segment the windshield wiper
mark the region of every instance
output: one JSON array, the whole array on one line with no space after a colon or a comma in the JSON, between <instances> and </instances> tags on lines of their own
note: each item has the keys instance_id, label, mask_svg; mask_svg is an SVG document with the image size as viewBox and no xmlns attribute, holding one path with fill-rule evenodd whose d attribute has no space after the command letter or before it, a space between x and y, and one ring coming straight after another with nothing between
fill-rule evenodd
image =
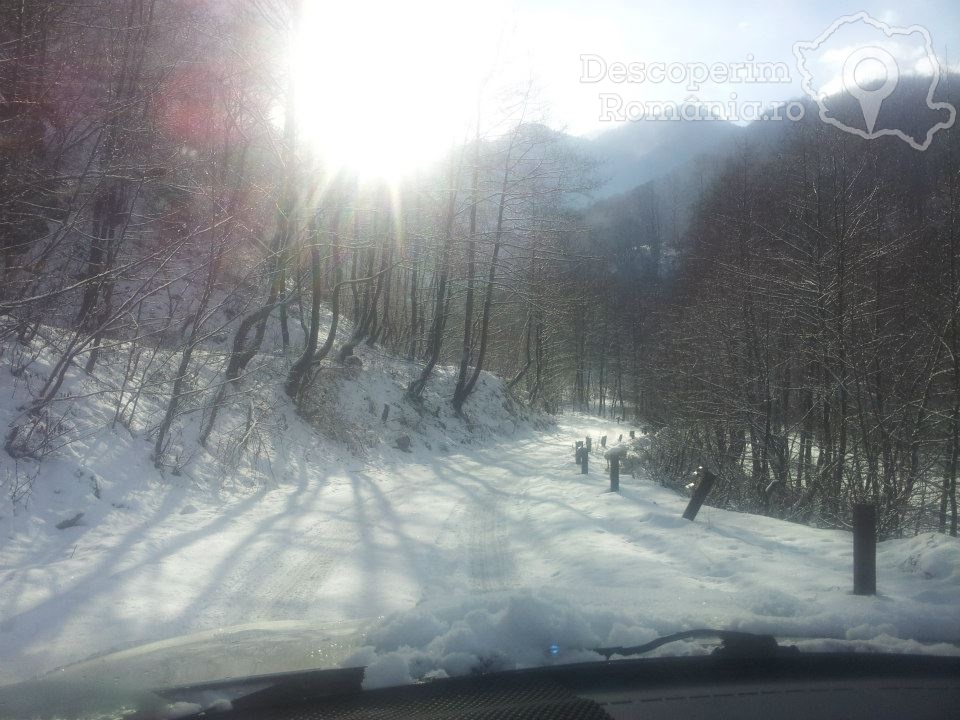
<instances>
[{"instance_id":1,"label":"windshield wiper","mask_svg":"<svg viewBox=\"0 0 960 720\"><path fill-rule=\"evenodd\" d=\"M598 648L593 651L609 659L614 655L628 656L645 654L669 643L694 638L719 638L721 643L711 654L722 657L759 658L798 654L800 650L795 646L780 646L773 635L704 628L684 631L661 637L641 645Z\"/></svg>"}]
</instances>

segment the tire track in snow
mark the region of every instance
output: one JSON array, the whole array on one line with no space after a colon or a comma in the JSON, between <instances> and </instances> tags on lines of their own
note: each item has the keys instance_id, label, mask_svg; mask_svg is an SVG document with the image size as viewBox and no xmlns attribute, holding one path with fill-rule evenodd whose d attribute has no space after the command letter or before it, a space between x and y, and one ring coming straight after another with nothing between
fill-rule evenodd
<instances>
[{"instance_id":1,"label":"tire track in snow","mask_svg":"<svg viewBox=\"0 0 960 720\"><path fill-rule=\"evenodd\" d=\"M254 606L255 619L270 620L303 619L305 612L316 605L319 597L319 591L336 565L340 556L334 549L328 547L321 551L303 550L306 556L283 571L272 576L266 584L257 589L257 596Z\"/></svg>"},{"instance_id":2,"label":"tire track in snow","mask_svg":"<svg viewBox=\"0 0 960 720\"><path fill-rule=\"evenodd\" d=\"M503 509L512 498L502 495L488 496L478 504L476 496L483 497L488 490L477 485L469 499L461 499L455 505L441 527L434 541L435 548L429 585L424 587L423 599L434 599L467 592L472 594L518 588L517 564L511 545L507 518Z\"/></svg>"},{"instance_id":3,"label":"tire track in snow","mask_svg":"<svg viewBox=\"0 0 960 720\"><path fill-rule=\"evenodd\" d=\"M424 587L422 600L449 594L457 585L462 573L460 558L463 545L463 527L468 518L464 500L455 503L434 539L434 550L430 568L429 584Z\"/></svg>"},{"instance_id":4,"label":"tire track in snow","mask_svg":"<svg viewBox=\"0 0 960 720\"><path fill-rule=\"evenodd\" d=\"M211 606L230 609L241 616L237 622L310 619L323 605L323 589L335 570L350 558L355 528L350 520L344 518L343 514L357 511L357 500L351 500L324 519L300 531L285 525L277 529L294 537L297 546L291 546L291 542L266 539L263 550L253 554L231 571L222 585L220 596ZM368 495L359 501L359 506L368 507L376 496ZM220 610L220 625L226 624Z\"/></svg>"},{"instance_id":5,"label":"tire track in snow","mask_svg":"<svg viewBox=\"0 0 960 720\"><path fill-rule=\"evenodd\" d=\"M500 591L515 588L517 584L515 559L511 551L508 532L503 512L504 498L499 495L480 506L472 516L466 545L467 553L467 568L470 584L474 591L479 592Z\"/></svg>"},{"instance_id":6,"label":"tire track in snow","mask_svg":"<svg viewBox=\"0 0 960 720\"><path fill-rule=\"evenodd\" d=\"M323 525L319 523L302 532L302 537L311 540L309 547L291 548L289 544L272 542L246 558L230 571L219 583L216 594L207 600L203 615L214 614L216 623L222 626L238 623L280 620L302 620L311 607L316 605L318 592L340 559L338 548L329 546L319 548L314 545Z\"/></svg>"}]
</instances>

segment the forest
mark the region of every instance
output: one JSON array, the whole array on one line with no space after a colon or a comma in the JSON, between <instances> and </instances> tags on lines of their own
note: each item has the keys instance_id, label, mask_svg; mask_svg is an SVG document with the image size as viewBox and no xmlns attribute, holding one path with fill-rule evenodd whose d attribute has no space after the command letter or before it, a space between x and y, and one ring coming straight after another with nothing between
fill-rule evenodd
<instances>
[{"instance_id":1,"label":"forest","mask_svg":"<svg viewBox=\"0 0 960 720\"><path fill-rule=\"evenodd\" d=\"M248 429L256 424L265 385L307 417L323 411L323 377L361 363L354 350L362 344L416 364L418 373L405 392L415 404L440 366L455 369L451 407L469 419L472 395L484 370L504 378L516 402L549 413L573 410L643 422L654 434L646 463L660 482L682 488L697 465L711 466L720 480L711 503L824 527L848 527L852 503L877 502L882 538L933 530L957 536L956 484L960 451L960 153L956 127L940 133L923 153L892 137L867 141L820 122L812 105L801 122L756 122L729 134L724 148L620 195L598 200L591 193L604 183L604 166L564 133L550 127L534 86L488 86L478 94L476 121L442 157L398 181L375 180L324 161L308 141L298 110L298 86L286 68L285 41L296 29L298 3L281 0L205 3L182 0L22 0L0 4L0 337L3 369L30 386L31 400L3 433L3 450L17 461L37 461L71 442L71 395L63 393L64 379L74 369L101 380L100 392L115 404L115 426L131 428L148 399L163 410L147 432L153 466L176 474L240 416ZM923 122L905 102L883 106L903 127ZM943 75L937 95L958 105L957 75ZM43 352L57 358L39 379L31 370ZM283 373L263 373L264 357L283 359ZM916 77L905 96L916 99L930 82ZM329 97L329 113L344 111Z\"/></svg>"}]
</instances>

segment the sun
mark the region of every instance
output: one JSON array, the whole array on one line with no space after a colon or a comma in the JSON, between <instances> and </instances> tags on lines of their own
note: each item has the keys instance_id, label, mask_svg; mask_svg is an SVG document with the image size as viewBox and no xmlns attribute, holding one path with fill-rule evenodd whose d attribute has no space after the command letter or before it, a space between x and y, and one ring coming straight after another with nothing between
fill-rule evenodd
<instances>
[{"instance_id":1,"label":"sun","mask_svg":"<svg viewBox=\"0 0 960 720\"><path fill-rule=\"evenodd\" d=\"M310 143L326 165L348 169L360 175L395 180L438 158L454 143L465 139L476 115L478 92L483 77L496 61L491 49L503 18L493 4L466 4L447 0L331 2L324 0L307 0L294 53L296 107L301 136Z\"/></svg>"}]
</instances>

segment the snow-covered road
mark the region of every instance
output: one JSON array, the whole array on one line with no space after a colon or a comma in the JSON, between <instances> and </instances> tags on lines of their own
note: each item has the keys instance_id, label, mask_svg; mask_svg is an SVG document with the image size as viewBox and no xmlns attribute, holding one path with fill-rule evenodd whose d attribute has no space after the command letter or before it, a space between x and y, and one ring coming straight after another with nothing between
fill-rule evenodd
<instances>
[{"instance_id":1,"label":"snow-covered road","mask_svg":"<svg viewBox=\"0 0 960 720\"><path fill-rule=\"evenodd\" d=\"M214 497L172 485L133 489L91 524L50 532L49 517L11 531L0 548L0 682L15 681L106 650L217 628L272 620L318 625L355 620L372 623L368 648L355 658L367 662L403 648L434 658L423 666L453 673L493 654L529 665L550 646L576 648L639 643L666 632L706 626L875 641L903 649L915 647L907 638L960 640L960 547L955 539L932 535L881 544L878 561L880 597L851 596L851 535L705 507L694 524L680 518L686 499L645 480L621 477L621 494L609 494L603 459L595 455L589 475L581 475L572 457L572 440L585 435L614 437L625 428L574 415L551 431L527 432L483 446L458 446L447 454L387 452L377 468L353 459L331 460L291 440L284 481L272 487ZM144 460L129 456L132 475Z\"/></svg>"}]
</instances>

